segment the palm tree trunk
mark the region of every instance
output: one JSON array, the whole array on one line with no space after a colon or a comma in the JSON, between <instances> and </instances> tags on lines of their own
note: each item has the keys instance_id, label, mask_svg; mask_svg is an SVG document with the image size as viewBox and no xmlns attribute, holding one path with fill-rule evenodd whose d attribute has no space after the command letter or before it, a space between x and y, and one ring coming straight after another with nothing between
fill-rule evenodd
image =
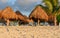
<instances>
[{"instance_id":1,"label":"palm tree trunk","mask_svg":"<svg viewBox=\"0 0 60 38\"><path fill-rule=\"evenodd\" d=\"M57 24L56 13L54 16L54 25L57 26Z\"/></svg>"}]
</instances>

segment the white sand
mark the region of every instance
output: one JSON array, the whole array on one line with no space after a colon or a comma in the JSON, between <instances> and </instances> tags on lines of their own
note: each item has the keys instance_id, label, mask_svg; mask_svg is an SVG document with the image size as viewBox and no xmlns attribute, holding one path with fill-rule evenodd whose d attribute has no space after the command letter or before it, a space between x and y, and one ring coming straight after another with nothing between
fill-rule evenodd
<instances>
[{"instance_id":1,"label":"white sand","mask_svg":"<svg viewBox=\"0 0 60 38\"><path fill-rule=\"evenodd\" d=\"M0 26L0 38L60 38L60 27L56 26L38 26L34 27L32 26Z\"/></svg>"}]
</instances>

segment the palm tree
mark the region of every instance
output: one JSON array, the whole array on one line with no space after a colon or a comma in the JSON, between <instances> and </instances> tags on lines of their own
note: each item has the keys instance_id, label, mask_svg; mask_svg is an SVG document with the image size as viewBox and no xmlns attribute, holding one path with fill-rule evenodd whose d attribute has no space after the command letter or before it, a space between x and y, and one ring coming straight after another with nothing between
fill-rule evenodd
<instances>
[{"instance_id":1,"label":"palm tree","mask_svg":"<svg viewBox=\"0 0 60 38\"><path fill-rule=\"evenodd\" d=\"M57 14L59 9L58 0L43 0L43 3L45 3L45 8L46 6L48 10L46 10L50 12L49 13L54 15L54 25L56 26L57 25L56 22L57 22L56 17Z\"/></svg>"}]
</instances>

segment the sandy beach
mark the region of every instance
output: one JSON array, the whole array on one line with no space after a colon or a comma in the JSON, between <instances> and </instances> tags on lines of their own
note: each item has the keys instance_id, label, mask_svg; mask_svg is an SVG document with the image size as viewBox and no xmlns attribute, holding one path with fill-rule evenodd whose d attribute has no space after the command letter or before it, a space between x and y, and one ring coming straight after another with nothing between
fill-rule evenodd
<instances>
[{"instance_id":1,"label":"sandy beach","mask_svg":"<svg viewBox=\"0 0 60 38\"><path fill-rule=\"evenodd\" d=\"M35 26L37 27L33 26L0 26L0 38L60 38L60 27L56 26Z\"/></svg>"}]
</instances>

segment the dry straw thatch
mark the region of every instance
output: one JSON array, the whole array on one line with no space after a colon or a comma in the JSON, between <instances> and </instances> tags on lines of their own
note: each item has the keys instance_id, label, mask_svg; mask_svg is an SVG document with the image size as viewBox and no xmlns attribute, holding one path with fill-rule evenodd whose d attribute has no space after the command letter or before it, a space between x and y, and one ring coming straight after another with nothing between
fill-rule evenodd
<instances>
[{"instance_id":1,"label":"dry straw thatch","mask_svg":"<svg viewBox=\"0 0 60 38\"><path fill-rule=\"evenodd\" d=\"M11 7L6 7L4 10L3 9L1 14L2 18L7 19L18 19L16 14L12 9Z\"/></svg>"},{"instance_id":2,"label":"dry straw thatch","mask_svg":"<svg viewBox=\"0 0 60 38\"><path fill-rule=\"evenodd\" d=\"M9 19L16 19L17 20L18 19L16 14L12 9L12 8L8 6L9 7L7 7L3 10L2 10L0 14L2 15L0 15L2 20L3 18L6 22L7 20L7 25L9 25Z\"/></svg>"},{"instance_id":3,"label":"dry straw thatch","mask_svg":"<svg viewBox=\"0 0 60 38\"><path fill-rule=\"evenodd\" d=\"M20 13L22 12L19 11L14 12L17 14L18 18L18 20L25 22L29 22L27 21L28 17Z\"/></svg>"},{"instance_id":4,"label":"dry straw thatch","mask_svg":"<svg viewBox=\"0 0 60 38\"><path fill-rule=\"evenodd\" d=\"M46 12L38 5L37 7L36 5L36 7L31 13L29 16L29 18L33 19L31 18L38 19L38 24L41 19L47 21L48 21L48 16Z\"/></svg>"},{"instance_id":5,"label":"dry straw thatch","mask_svg":"<svg viewBox=\"0 0 60 38\"><path fill-rule=\"evenodd\" d=\"M34 19L32 18L37 19L38 19L38 23L39 23L41 19L47 21L48 21L48 16L44 10L39 6L36 6L36 7L31 13L29 16L29 18L21 14L19 11L14 12L11 7L7 6L9 7L7 7L3 10L2 10L0 14L2 15L0 15L1 19L3 19L7 21L7 25L9 25L9 20L12 19L20 20L24 22L31 22L32 21L33 23L33 20L31 20L28 18Z\"/></svg>"},{"instance_id":6,"label":"dry straw thatch","mask_svg":"<svg viewBox=\"0 0 60 38\"><path fill-rule=\"evenodd\" d=\"M1 14L2 10L0 10L0 20L1 18Z\"/></svg>"},{"instance_id":7,"label":"dry straw thatch","mask_svg":"<svg viewBox=\"0 0 60 38\"><path fill-rule=\"evenodd\" d=\"M20 11L16 11L16 13L18 16L18 20L22 21L24 23L22 24L27 23L33 22L33 20L28 18L28 17L22 14L21 13Z\"/></svg>"},{"instance_id":8,"label":"dry straw thatch","mask_svg":"<svg viewBox=\"0 0 60 38\"><path fill-rule=\"evenodd\" d=\"M31 20L26 16L20 13L22 12L18 11L14 12L11 7L10 8L9 6L4 9L5 10L0 11L0 19L2 19L6 21L7 21L7 25L9 25L10 20L19 20L23 22L24 23L29 23Z\"/></svg>"}]
</instances>

